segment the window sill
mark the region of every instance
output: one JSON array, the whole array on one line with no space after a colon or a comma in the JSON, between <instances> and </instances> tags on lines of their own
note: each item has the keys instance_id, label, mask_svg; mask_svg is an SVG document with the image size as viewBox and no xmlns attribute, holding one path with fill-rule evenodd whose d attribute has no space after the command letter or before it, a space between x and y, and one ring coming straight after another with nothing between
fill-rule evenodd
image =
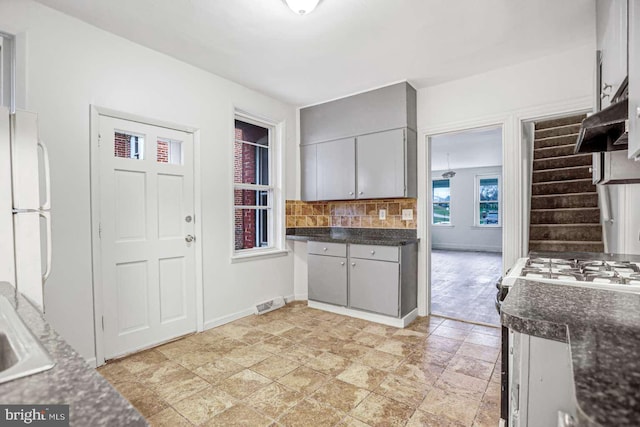
<instances>
[{"instance_id":1,"label":"window sill","mask_svg":"<svg viewBox=\"0 0 640 427\"><path fill-rule=\"evenodd\" d=\"M474 225L470 227L476 229L500 229L503 227L500 225L486 225L482 226L476 225Z\"/></svg>"},{"instance_id":2,"label":"window sill","mask_svg":"<svg viewBox=\"0 0 640 427\"><path fill-rule=\"evenodd\" d=\"M278 257L287 256L292 251L285 249L278 249L273 248L266 250L262 250L250 251L246 253L237 253L231 256L231 263L235 263L251 261L261 259L273 258Z\"/></svg>"},{"instance_id":3,"label":"window sill","mask_svg":"<svg viewBox=\"0 0 640 427\"><path fill-rule=\"evenodd\" d=\"M439 227L446 228L452 228L456 226L452 224L432 224L433 227L436 227L441 228Z\"/></svg>"}]
</instances>

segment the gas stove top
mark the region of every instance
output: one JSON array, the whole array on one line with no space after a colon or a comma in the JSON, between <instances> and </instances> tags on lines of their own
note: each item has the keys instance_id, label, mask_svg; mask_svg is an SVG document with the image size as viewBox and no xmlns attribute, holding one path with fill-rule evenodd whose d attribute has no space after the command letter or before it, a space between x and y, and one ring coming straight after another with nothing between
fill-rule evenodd
<instances>
[{"instance_id":1,"label":"gas stove top","mask_svg":"<svg viewBox=\"0 0 640 427\"><path fill-rule=\"evenodd\" d=\"M631 292L640 293L640 263L628 261L608 261L588 259L535 258L520 258L509 273L503 278L502 286L512 286L516 279L521 278L551 283Z\"/></svg>"}]
</instances>

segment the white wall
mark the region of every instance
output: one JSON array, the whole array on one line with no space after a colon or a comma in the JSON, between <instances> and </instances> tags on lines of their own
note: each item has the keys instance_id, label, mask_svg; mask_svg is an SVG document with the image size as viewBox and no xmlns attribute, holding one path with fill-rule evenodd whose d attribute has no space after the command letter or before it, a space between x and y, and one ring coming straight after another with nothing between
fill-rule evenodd
<instances>
[{"instance_id":1,"label":"white wall","mask_svg":"<svg viewBox=\"0 0 640 427\"><path fill-rule=\"evenodd\" d=\"M502 167L496 166L494 167L470 168L455 169L457 175L450 179L450 190L451 198L450 203L451 225L432 225L432 248L437 249L502 252L502 227L479 227L475 225L476 196L476 176L492 174L502 176ZM432 171L432 179L441 179L442 171Z\"/></svg>"},{"instance_id":2,"label":"white wall","mask_svg":"<svg viewBox=\"0 0 640 427\"><path fill-rule=\"evenodd\" d=\"M204 302L205 326L220 322L235 314L244 312L257 302L278 295L293 295L293 259L291 255L234 264L230 263L232 216L231 203L233 107L286 124L285 154L287 166L285 173L286 198L294 198L296 183L296 144L295 109L291 106L86 24L29 0L0 0L0 31L16 34L26 34L26 105L20 106L39 113L41 137L49 144L51 158L54 255L52 275L47 285L48 314L55 328L87 359L94 358L94 333L93 329L89 168L90 152L89 110L92 104L156 119L200 128L201 141L202 223Z\"/></svg>"},{"instance_id":3,"label":"white wall","mask_svg":"<svg viewBox=\"0 0 640 427\"><path fill-rule=\"evenodd\" d=\"M524 253L522 230L526 225L523 214L525 206L521 175L524 156L521 145L521 120L551 117L569 112L591 110L593 104L595 59L595 19L594 15L594 32L582 47L462 79L418 90L418 194L421 201L430 198L426 136L483 126L503 125L503 268L508 268ZM421 255L419 265L419 305L421 314L426 314L428 304L429 260L426 254L430 239L427 213L419 211L418 228Z\"/></svg>"}]
</instances>

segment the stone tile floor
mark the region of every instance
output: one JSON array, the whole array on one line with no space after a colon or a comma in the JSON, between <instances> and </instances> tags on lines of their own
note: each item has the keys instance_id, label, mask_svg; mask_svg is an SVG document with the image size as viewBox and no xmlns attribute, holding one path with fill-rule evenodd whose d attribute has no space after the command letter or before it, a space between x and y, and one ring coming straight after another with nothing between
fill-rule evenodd
<instances>
[{"instance_id":1,"label":"stone tile floor","mask_svg":"<svg viewBox=\"0 0 640 427\"><path fill-rule=\"evenodd\" d=\"M417 318L408 328L400 329L308 308L305 302L293 302L276 311L260 316L251 316L107 364L97 370L144 415L153 426L404 426L497 426L499 418L500 370L499 352L500 330L436 317Z\"/></svg>"},{"instance_id":2,"label":"stone tile floor","mask_svg":"<svg viewBox=\"0 0 640 427\"><path fill-rule=\"evenodd\" d=\"M431 288L431 312L443 316L475 322L499 325L499 316L495 307L495 298L497 290L495 284L502 274L502 253L464 251L440 250L433 249L431 257L431 275L432 279Z\"/></svg>"}]
</instances>

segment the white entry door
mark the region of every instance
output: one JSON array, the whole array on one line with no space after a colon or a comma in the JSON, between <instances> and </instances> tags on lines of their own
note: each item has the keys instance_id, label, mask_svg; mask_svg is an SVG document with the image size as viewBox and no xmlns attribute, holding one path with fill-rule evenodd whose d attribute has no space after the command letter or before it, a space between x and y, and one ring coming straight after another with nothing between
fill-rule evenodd
<instances>
[{"instance_id":1,"label":"white entry door","mask_svg":"<svg viewBox=\"0 0 640 427\"><path fill-rule=\"evenodd\" d=\"M105 360L160 343L196 330L194 216L193 135L179 131L100 115L99 120L101 274L103 295L104 352Z\"/></svg>"}]
</instances>

